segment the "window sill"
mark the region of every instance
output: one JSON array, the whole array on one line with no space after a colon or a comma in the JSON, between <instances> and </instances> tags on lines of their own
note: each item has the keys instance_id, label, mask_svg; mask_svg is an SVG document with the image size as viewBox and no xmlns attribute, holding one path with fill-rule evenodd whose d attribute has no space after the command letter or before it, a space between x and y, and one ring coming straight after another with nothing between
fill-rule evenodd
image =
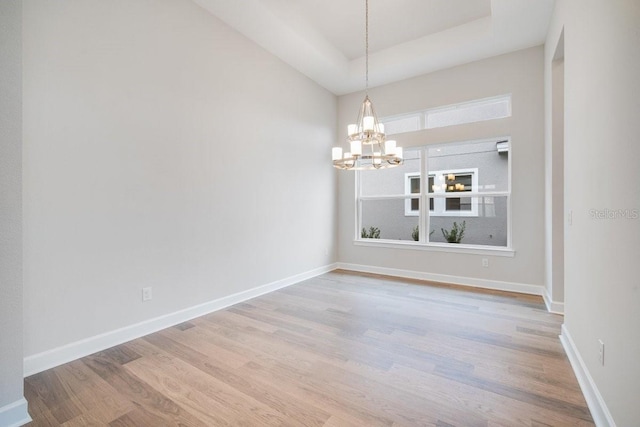
<instances>
[{"instance_id":1,"label":"window sill","mask_svg":"<svg viewBox=\"0 0 640 427\"><path fill-rule=\"evenodd\" d=\"M399 249L418 250L438 252L456 253L508 257L515 257L515 252L513 249L504 247L495 247L475 245L437 243L424 244L411 241L399 241L379 239L358 239L353 242L355 246L380 247L384 248Z\"/></svg>"}]
</instances>

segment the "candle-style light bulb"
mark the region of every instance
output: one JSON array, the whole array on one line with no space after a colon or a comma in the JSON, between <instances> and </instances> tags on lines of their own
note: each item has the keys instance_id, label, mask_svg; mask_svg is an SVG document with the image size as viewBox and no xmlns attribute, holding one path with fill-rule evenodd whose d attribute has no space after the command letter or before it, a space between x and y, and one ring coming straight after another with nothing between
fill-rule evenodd
<instances>
[{"instance_id":1,"label":"candle-style light bulb","mask_svg":"<svg viewBox=\"0 0 640 427\"><path fill-rule=\"evenodd\" d=\"M396 151L396 141L394 140L387 140L385 143L385 154L388 155L395 155Z\"/></svg>"},{"instance_id":2,"label":"candle-style light bulb","mask_svg":"<svg viewBox=\"0 0 640 427\"><path fill-rule=\"evenodd\" d=\"M372 116L365 116L363 119L363 130L366 131L370 131L374 130L374 123L375 125L374 117Z\"/></svg>"},{"instance_id":3,"label":"candle-style light bulb","mask_svg":"<svg viewBox=\"0 0 640 427\"><path fill-rule=\"evenodd\" d=\"M381 163L381 153L379 152L374 152L373 163L375 165L380 165Z\"/></svg>"},{"instance_id":4,"label":"candle-style light bulb","mask_svg":"<svg viewBox=\"0 0 640 427\"><path fill-rule=\"evenodd\" d=\"M361 141L357 140L353 141L351 141L350 146L351 150L351 154L354 156L358 156L362 155L362 146Z\"/></svg>"}]
</instances>

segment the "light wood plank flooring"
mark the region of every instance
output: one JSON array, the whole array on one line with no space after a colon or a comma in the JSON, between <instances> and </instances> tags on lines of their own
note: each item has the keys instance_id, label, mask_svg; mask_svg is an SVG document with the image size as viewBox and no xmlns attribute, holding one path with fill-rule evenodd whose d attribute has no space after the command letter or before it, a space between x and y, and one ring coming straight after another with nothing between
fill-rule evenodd
<instances>
[{"instance_id":1,"label":"light wood plank flooring","mask_svg":"<svg viewBox=\"0 0 640 427\"><path fill-rule=\"evenodd\" d=\"M563 317L547 313L540 297L435 284L380 276L336 271L26 378L25 389L34 426L77 426L96 425L125 426L473 426L592 426L592 418L558 338Z\"/></svg>"}]
</instances>

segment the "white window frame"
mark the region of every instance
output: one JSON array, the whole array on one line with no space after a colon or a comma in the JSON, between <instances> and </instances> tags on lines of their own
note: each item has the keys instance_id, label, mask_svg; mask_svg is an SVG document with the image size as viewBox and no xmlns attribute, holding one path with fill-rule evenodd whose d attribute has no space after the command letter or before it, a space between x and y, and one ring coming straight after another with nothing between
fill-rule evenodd
<instances>
[{"instance_id":1,"label":"white window frame","mask_svg":"<svg viewBox=\"0 0 640 427\"><path fill-rule=\"evenodd\" d=\"M356 172L354 183L356 208L354 245L362 246L422 250L442 252L512 257L516 254L512 246L512 217L511 194L512 168L513 160L512 152L509 148L509 157L507 177L507 189L502 191L487 191L479 192L478 181L473 182L474 190L463 197L473 197L477 203L475 211L477 216L478 200L482 197L506 197L507 205L507 246L499 246L443 243L437 242L429 242L426 233L421 233L419 241L380 239L361 239L360 234L362 215L362 202L370 200L405 200L405 213L407 201L410 207L410 200L415 198L416 194L407 193L408 177L417 173L405 173L405 194L372 196L362 196L360 189L360 172ZM435 198L444 199L450 197L460 197L460 193L452 192L433 197L434 193L428 193L427 185L429 176L439 171L427 171L429 148L439 145L461 144L492 141L507 141L511 148L511 138L505 135L504 137L486 138L479 140L468 140L438 144L431 144L415 148L421 151L421 169L419 174L421 178L420 206L429 206L429 198ZM419 225L421 230L429 230L429 210L421 209L419 216ZM462 216L460 211L454 211L447 216ZM464 173L476 168L458 169ZM446 171L451 173L456 170ZM473 176L478 177L477 173Z\"/></svg>"}]
</instances>

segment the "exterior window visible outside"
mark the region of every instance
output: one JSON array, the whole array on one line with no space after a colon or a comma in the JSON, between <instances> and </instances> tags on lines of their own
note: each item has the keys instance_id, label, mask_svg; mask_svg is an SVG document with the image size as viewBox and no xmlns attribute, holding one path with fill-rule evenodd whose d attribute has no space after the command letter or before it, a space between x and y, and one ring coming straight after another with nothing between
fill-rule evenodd
<instances>
[{"instance_id":1,"label":"exterior window visible outside","mask_svg":"<svg viewBox=\"0 0 640 427\"><path fill-rule=\"evenodd\" d=\"M449 193L457 195L461 195L465 193L472 193L478 191L478 168L463 170L446 170L430 172L428 193ZM432 216L478 216L478 197L455 197L439 198L435 199L431 196L430 201L430 210Z\"/></svg>"},{"instance_id":2,"label":"exterior window visible outside","mask_svg":"<svg viewBox=\"0 0 640 427\"><path fill-rule=\"evenodd\" d=\"M455 170L430 172L428 183L429 192L447 192L459 194L466 192L473 192L477 190L478 173L476 169L466 171ZM431 215L438 216L478 216L478 202L477 198L465 197L451 197L453 198L439 199L434 201L434 198L429 198L429 208ZM405 176L405 194L420 194L420 173L407 173ZM405 216L419 216L419 197L405 200Z\"/></svg>"},{"instance_id":3,"label":"exterior window visible outside","mask_svg":"<svg viewBox=\"0 0 640 427\"><path fill-rule=\"evenodd\" d=\"M414 172L405 174L405 194L411 194L420 195L420 174ZM419 216L419 197L408 199L405 200L405 216Z\"/></svg>"},{"instance_id":4,"label":"exterior window visible outside","mask_svg":"<svg viewBox=\"0 0 640 427\"><path fill-rule=\"evenodd\" d=\"M454 221L460 228L464 221L465 231L460 245L510 248L509 223L510 177L510 142L506 137L487 140L442 144L405 150L405 167L371 172L358 172L358 229L373 227L380 229L380 242L403 241L414 242L414 237L419 238L415 244L430 245L455 245L447 242L443 230L448 233L453 227ZM427 180L427 185L420 185L423 178Z\"/></svg>"}]
</instances>

